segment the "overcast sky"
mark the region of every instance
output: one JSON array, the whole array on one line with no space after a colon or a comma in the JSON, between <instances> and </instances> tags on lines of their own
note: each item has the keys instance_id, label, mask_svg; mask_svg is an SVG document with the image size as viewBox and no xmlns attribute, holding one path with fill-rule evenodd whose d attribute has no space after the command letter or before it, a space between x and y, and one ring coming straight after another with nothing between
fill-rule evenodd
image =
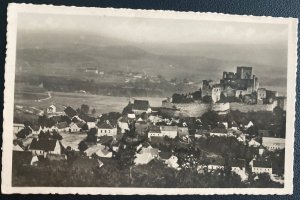
<instances>
[{"instance_id":1,"label":"overcast sky","mask_svg":"<svg viewBox=\"0 0 300 200\"><path fill-rule=\"evenodd\" d=\"M88 16L48 14L22 14L18 14L18 31L33 31L37 32L41 31L70 32L84 32L94 34L99 34L124 40L142 43L186 43L203 42L226 43L236 44L283 43L287 43L287 25L258 23L223 22L191 20L163 19L154 19L122 17Z\"/></svg>"}]
</instances>

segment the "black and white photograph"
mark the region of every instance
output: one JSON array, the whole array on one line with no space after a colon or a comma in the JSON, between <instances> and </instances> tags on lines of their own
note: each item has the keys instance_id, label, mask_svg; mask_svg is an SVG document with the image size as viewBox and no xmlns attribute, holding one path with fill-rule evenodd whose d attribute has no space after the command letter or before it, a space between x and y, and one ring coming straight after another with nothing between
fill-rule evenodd
<instances>
[{"instance_id":1,"label":"black and white photograph","mask_svg":"<svg viewBox=\"0 0 300 200\"><path fill-rule=\"evenodd\" d=\"M230 15L221 14L102 8L92 8L40 5L10 4L8 10L7 56L5 70L2 176L2 192L7 193L22 193L139 194L292 194L296 77L297 19Z\"/></svg>"}]
</instances>

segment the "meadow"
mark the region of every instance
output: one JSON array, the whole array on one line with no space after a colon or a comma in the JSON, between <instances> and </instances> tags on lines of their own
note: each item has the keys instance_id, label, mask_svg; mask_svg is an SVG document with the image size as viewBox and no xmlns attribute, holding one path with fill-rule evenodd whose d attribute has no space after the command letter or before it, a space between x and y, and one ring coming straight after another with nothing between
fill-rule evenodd
<instances>
[{"instance_id":1,"label":"meadow","mask_svg":"<svg viewBox=\"0 0 300 200\"><path fill-rule=\"evenodd\" d=\"M123 108L128 104L130 98L126 97L108 96L77 93L51 92L51 98L46 100L36 101L37 99L28 98L26 96L19 94L15 94L14 103L15 106L19 106L32 107L42 110L53 104L57 107L57 111L63 111L66 106L70 106L76 109L80 107L83 104L89 105L91 111L94 107L96 111L96 115L98 115L109 112L122 112ZM131 99L132 103L134 99L145 99L149 100L151 106L161 106L161 101L165 98L153 97L138 97L136 98L132 97Z\"/></svg>"}]
</instances>

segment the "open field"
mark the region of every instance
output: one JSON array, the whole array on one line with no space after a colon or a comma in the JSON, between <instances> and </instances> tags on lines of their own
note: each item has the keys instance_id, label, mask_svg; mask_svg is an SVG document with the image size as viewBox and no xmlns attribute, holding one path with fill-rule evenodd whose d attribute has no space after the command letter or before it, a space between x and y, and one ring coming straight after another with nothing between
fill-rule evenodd
<instances>
[{"instance_id":1,"label":"open field","mask_svg":"<svg viewBox=\"0 0 300 200\"><path fill-rule=\"evenodd\" d=\"M126 97L107 96L75 93L51 92L51 98L40 102L33 100L30 98L25 98L21 95L15 95L15 105L33 107L43 110L44 109L52 104L56 106L58 111L63 111L66 106L70 106L74 108L74 109L79 108L82 104L86 104L90 106L90 111L95 107L97 115L104 113L111 112L122 112L123 108L128 104L129 99ZM135 99L148 99L151 106L161 106L161 102L164 98L152 97L139 97ZM130 98L133 100L134 98Z\"/></svg>"}]
</instances>

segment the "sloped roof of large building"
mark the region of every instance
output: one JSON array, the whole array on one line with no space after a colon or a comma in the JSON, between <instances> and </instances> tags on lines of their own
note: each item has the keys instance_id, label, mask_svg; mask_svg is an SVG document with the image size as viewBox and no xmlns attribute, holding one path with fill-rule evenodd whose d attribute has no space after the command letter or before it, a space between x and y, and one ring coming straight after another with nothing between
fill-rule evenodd
<instances>
[{"instance_id":1,"label":"sloped roof of large building","mask_svg":"<svg viewBox=\"0 0 300 200\"><path fill-rule=\"evenodd\" d=\"M276 143L283 144L285 143L285 139L283 138L268 137L262 137L262 142L263 144L270 143L274 143L272 144Z\"/></svg>"},{"instance_id":2,"label":"sloped roof of large building","mask_svg":"<svg viewBox=\"0 0 300 200\"><path fill-rule=\"evenodd\" d=\"M146 111L150 106L149 101L147 100L134 100L134 103L132 109L135 110L142 110Z\"/></svg>"},{"instance_id":3,"label":"sloped roof of large building","mask_svg":"<svg viewBox=\"0 0 300 200\"><path fill-rule=\"evenodd\" d=\"M270 161L262 160L264 161L257 160L253 160L253 167L266 168L272 168L272 163Z\"/></svg>"},{"instance_id":4,"label":"sloped roof of large building","mask_svg":"<svg viewBox=\"0 0 300 200\"><path fill-rule=\"evenodd\" d=\"M114 127L109 124L105 122L104 122L99 125L98 126L99 129L114 129L112 128Z\"/></svg>"},{"instance_id":5,"label":"sloped roof of large building","mask_svg":"<svg viewBox=\"0 0 300 200\"><path fill-rule=\"evenodd\" d=\"M62 129L68 127L68 123L66 122L61 122L57 124L57 128L60 129Z\"/></svg>"},{"instance_id":6,"label":"sloped roof of large building","mask_svg":"<svg viewBox=\"0 0 300 200\"><path fill-rule=\"evenodd\" d=\"M214 158L210 160L209 161L209 165L215 165L224 166L225 164L225 159L222 157L218 157L220 158Z\"/></svg>"},{"instance_id":7,"label":"sloped roof of large building","mask_svg":"<svg viewBox=\"0 0 300 200\"><path fill-rule=\"evenodd\" d=\"M177 132L178 127L176 126L159 126L161 127L161 131L176 131Z\"/></svg>"},{"instance_id":8,"label":"sloped roof of large building","mask_svg":"<svg viewBox=\"0 0 300 200\"><path fill-rule=\"evenodd\" d=\"M236 167L243 168L245 167L245 160L243 159L234 159L229 161L229 165L232 167Z\"/></svg>"},{"instance_id":9,"label":"sloped roof of large building","mask_svg":"<svg viewBox=\"0 0 300 200\"><path fill-rule=\"evenodd\" d=\"M149 133L161 133L160 127L158 126L153 125L151 126L150 127Z\"/></svg>"},{"instance_id":10,"label":"sloped roof of large building","mask_svg":"<svg viewBox=\"0 0 300 200\"><path fill-rule=\"evenodd\" d=\"M31 143L29 149L33 150L37 150L52 151L55 149L56 144L57 140L38 139L34 138Z\"/></svg>"},{"instance_id":11,"label":"sloped roof of large building","mask_svg":"<svg viewBox=\"0 0 300 200\"><path fill-rule=\"evenodd\" d=\"M69 116L71 118L75 116L77 113L72 107L68 106L64 111L68 117Z\"/></svg>"}]
</instances>

